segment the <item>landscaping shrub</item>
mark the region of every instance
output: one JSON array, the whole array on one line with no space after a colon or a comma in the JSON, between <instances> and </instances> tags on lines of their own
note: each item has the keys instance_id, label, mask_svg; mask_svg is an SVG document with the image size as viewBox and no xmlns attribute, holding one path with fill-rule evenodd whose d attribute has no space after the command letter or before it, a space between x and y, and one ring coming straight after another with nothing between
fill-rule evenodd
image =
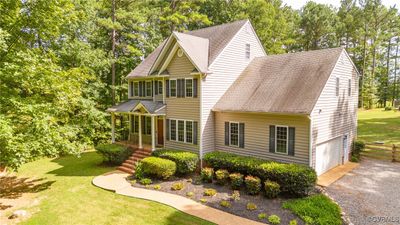
<instances>
[{"instance_id":1,"label":"landscaping shrub","mask_svg":"<svg viewBox=\"0 0 400 225\"><path fill-rule=\"evenodd\" d=\"M182 175L183 175L194 172L196 170L199 159L198 155L194 153L185 151L175 150L157 150L152 153L153 157L154 156L174 161L176 164L177 169L176 170L177 174Z\"/></svg>"},{"instance_id":2,"label":"landscaping shrub","mask_svg":"<svg viewBox=\"0 0 400 225\"><path fill-rule=\"evenodd\" d=\"M252 210L256 210L257 209L257 205L253 203L249 202L250 203L247 203L246 209L251 211Z\"/></svg>"},{"instance_id":3,"label":"landscaping shrub","mask_svg":"<svg viewBox=\"0 0 400 225\"><path fill-rule=\"evenodd\" d=\"M266 160L262 160L257 158L245 156L241 156L231 153L224 152L218 151L214 151L204 155L204 161L209 165L215 169L226 169L231 172L239 172L245 175L251 174L255 174L258 165L267 162Z\"/></svg>"},{"instance_id":4,"label":"landscaping shrub","mask_svg":"<svg viewBox=\"0 0 400 225\"><path fill-rule=\"evenodd\" d=\"M227 170L223 169L220 169L215 172L216 183L220 185L224 185L227 181L229 177L229 172Z\"/></svg>"},{"instance_id":5,"label":"landscaping shrub","mask_svg":"<svg viewBox=\"0 0 400 225\"><path fill-rule=\"evenodd\" d=\"M205 189L203 194L205 195L203 196L214 196L218 193L217 192L215 189L209 188L207 189Z\"/></svg>"},{"instance_id":6,"label":"landscaping shrub","mask_svg":"<svg viewBox=\"0 0 400 225\"><path fill-rule=\"evenodd\" d=\"M186 196L190 198L194 196L194 192L188 192L187 191Z\"/></svg>"},{"instance_id":7,"label":"landscaping shrub","mask_svg":"<svg viewBox=\"0 0 400 225\"><path fill-rule=\"evenodd\" d=\"M246 175L250 174L258 176L263 180L267 180L267 179L276 181L281 187L281 191L294 195L303 195L308 194L310 190L314 187L317 177L315 170L306 166L294 164L287 164L269 161L246 156L242 156L230 153L217 151L205 154L204 161L216 169L226 169L232 172L239 172Z\"/></svg>"},{"instance_id":8,"label":"landscaping shrub","mask_svg":"<svg viewBox=\"0 0 400 225\"><path fill-rule=\"evenodd\" d=\"M173 184L172 183L171 189L175 191L180 190L182 190L184 188L184 184L182 182L178 182Z\"/></svg>"},{"instance_id":9,"label":"landscaping shrub","mask_svg":"<svg viewBox=\"0 0 400 225\"><path fill-rule=\"evenodd\" d=\"M123 163L132 154L131 150L125 147L115 144L102 144L95 147L95 148L99 154L101 154L103 158L103 161L109 164L114 165L119 165Z\"/></svg>"},{"instance_id":10,"label":"landscaping shrub","mask_svg":"<svg viewBox=\"0 0 400 225\"><path fill-rule=\"evenodd\" d=\"M148 178L142 178L141 180L140 178L140 182L139 180L140 184L144 185L148 185L152 184L152 180Z\"/></svg>"},{"instance_id":11,"label":"landscaping shrub","mask_svg":"<svg viewBox=\"0 0 400 225\"><path fill-rule=\"evenodd\" d=\"M229 175L230 181L231 181L231 185L232 189L236 190L240 189L241 185L242 187L243 182L243 178L244 176L242 174L238 173L233 173Z\"/></svg>"},{"instance_id":12,"label":"landscaping shrub","mask_svg":"<svg viewBox=\"0 0 400 225\"><path fill-rule=\"evenodd\" d=\"M155 190L160 190L161 188L161 186L157 184L158 185L154 185L153 188Z\"/></svg>"},{"instance_id":13,"label":"landscaping shrub","mask_svg":"<svg viewBox=\"0 0 400 225\"><path fill-rule=\"evenodd\" d=\"M264 183L265 194L267 198L275 198L279 195L280 191L280 185L278 183L268 180Z\"/></svg>"},{"instance_id":14,"label":"landscaping shrub","mask_svg":"<svg viewBox=\"0 0 400 225\"><path fill-rule=\"evenodd\" d=\"M289 224L290 225L298 225L297 220L294 219L290 221Z\"/></svg>"},{"instance_id":15,"label":"landscaping shrub","mask_svg":"<svg viewBox=\"0 0 400 225\"><path fill-rule=\"evenodd\" d=\"M391 111L392 109L392 107L391 106L387 106L383 109L386 111Z\"/></svg>"},{"instance_id":16,"label":"landscaping shrub","mask_svg":"<svg viewBox=\"0 0 400 225\"><path fill-rule=\"evenodd\" d=\"M240 199L240 192L238 190L234 190L231 196L230 197L231 200L235 201L239 201Z\"/></svg>"},{"instance_id":17,"label":"landscaping shrub","mask_svg":"<svg viewBox=\"0 0 400 225\"><path fill-rule=\"evenodd\" d=\"M245 177L245 184L247 193L251 195L256 195L260 192L261 188L261 182L260 178L249 175Z\"/></svg>"},{"instance_id":18,"label":"landscaping shrub","mask_svg":"<svg viewBox=\"0 0 400 225\"><path fill-rule=\"evenodd\" d=\"M225 200L222 200L220 203L221 206L226 208L230 208L232 206L231 203Z\"/></svg>"},{"instance_id":19,"label":"landscaping shrub","mask_svg":"<svg viewBox=\"0 0 400 225\"><path fill-rule=\"evenodd\" d=\"M262 220L266 218L267 217L266 213L261 213L259 214L258 215L258 219Z\"/></svg>"},{"instance_id":20,"label":"landscaping shrub","mask_svg":"<svg viewBox=\"0 0 400 225\"><path fill-rule=\"evenodd\" d=\"M215 169L206 167L201 170L201 177L202 181L206 182L211 183L213 178L214 172L214 170Z\"/></svg>"},{"instance_id":21,"label":"landscaping shrub","mask_svg":"<svg viewBox=\"0 0 400 225\"><path fill-rule=\"evenodd\" d=\"M355 143L354 141L353 151L352 149L351 156L351 161L354 162L359 162L360 158L361 151L362 152L365 148L365 143L361 141L356 141Z\"/></svg>"},{"instance_id":22,"label":"landscaping shrub","mask_svg":"<svg viewBox=\"0 0 400 225\"><path fill-rule=\"evenodd\" d=\"M202 197L199 201L204 204L207 203L207 199L203 198Z\"/></svg>"},{"instance_id":23,"label":"landscaping shrub","mask_svg":"<svg viewBox=\"0 0 400 225\"><path fill-rule=\"evenodd\" d=\"M144 175L153 176L154 176L158 178L167 179L176 173L176 165L173 161L156 157L148 157L141 160L141 168L143 172Z\"/></svg>"},{"instance_id":24,"label":"landscaping shrub","mask_svg":"<svg viewBox=\"0 0 400 225\"><path fill-rule=\"evenodd\" d=\"M140 179L144 178L144 174L142 164L140 161L136 163L135 172L135 177L138 179Z\"/></svg>"},{"instance_id":25,"label":"landscaping shrub","mask_svg":"<svg viewBox=\"0 0 400 225\"><path fill-rule=\"evenodd\" d=\"M324 225L338 225L342 224L341 211L339 207L336 203L332 202L329 198L322 194L317 194L319 195L315 195L300 199L291 200L283 203L282 208L289 209L303 220L309 224Z\"/></svg>"},{"instance_id":26,"label":"landscaping shrub","mask_svg":"<svg viewBox=\"0 0 400 225\"><path fill-rule=\"evenodd\" d=\"M268 217L268 220L271 224L276 225L276 224L280 224L280 217L276 215L272 215Z\"/></svg>"}]
</instances>

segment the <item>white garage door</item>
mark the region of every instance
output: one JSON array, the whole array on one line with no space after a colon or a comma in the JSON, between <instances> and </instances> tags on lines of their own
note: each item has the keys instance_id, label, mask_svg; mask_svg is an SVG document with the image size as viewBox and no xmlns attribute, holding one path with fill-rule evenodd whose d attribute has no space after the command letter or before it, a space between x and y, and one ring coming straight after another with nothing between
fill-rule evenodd
<instances>
[{"instance_id":1,"label":"white garage door","mask_svg":"<svg viewBox=\"0 0 400 225\"><path fill-rule=\"evenodd\" d=\"M332 168L340 164L341 160L341 147L342 139L340 136L339 138L333 139L324 143L317 145L316 150L316 168L315 168L318 175L320 175Z\"/></svg>"}]
</instances>

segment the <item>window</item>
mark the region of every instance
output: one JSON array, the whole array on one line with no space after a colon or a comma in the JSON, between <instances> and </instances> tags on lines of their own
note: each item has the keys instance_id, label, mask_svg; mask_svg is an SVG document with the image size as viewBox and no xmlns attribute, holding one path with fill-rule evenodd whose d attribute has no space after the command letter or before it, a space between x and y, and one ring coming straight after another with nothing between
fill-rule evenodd
<instances>
[{"instance_id":1,"label":"window","mask_svg":"<svg viewBox=\"0 0 400 225\"><path fill-rule=\"evenodd\" d=\"M138 115L134 115L133 118L133 133L138 133L139 131L139 117Z\"/></svg>"},{"instance_id":2,"label":"window","mask_svg":"<svg viewBox=\"0 0 400 225\"><path fill-rule=\"evenodd\" d=\"M150 81L146 81L146 96L152 96L152 84L151 86L152 82Z\"/></svg>"},{"instance_id":3,"label":"window","mask_svg":"<svg viewBox=\"0 0 400 225\"><path fill-rule=\"evenodd\" d=\"M176 93L177 95L176 91L176 87L177 81L175 80L170 80L170 97L175 97L177 96Z\"/></svg>"},{"instance_id":4,"label":"window","mask_svg":"<svg viewBox=\"0 0 400 225\"><path fill-rule=\"evenodd\" d=\"M158 94L161 94L159 95L163 94L163 82L162 81L158 81Z\"/></svg>"},{"instance_id":5,"label":"window","mask_svg":"<svg viewBox=\"0 0 400 225\"><path fill-rule=\"evenodd\" d=\"M232 122L228 124L230 125L229 132L230 142L229 144L233 146L238 146L239 144L239 123L234 123Z\"/></svg>"},{"instance_id":6,"label":"window","mask_svg":"<svg viewBox=\"0 0 400 225\"><path fill-rule=\"evenodd\" d=\"M178 141L183 142L185 141L185 136L184 138L185 132L185 121L181 120L178 120Z\"/></svg>"},{"instance_id":7,"label":"window","mask_svg":"<svg viewBox=\"0 0 400 225\"><path fill-rule=\"evenodd\" d=\"M193 121L186 121L185 127L186 131L185 130L186 138L186 142L189 143L193 143Z\"/></svg>"},{"instance_id":8,"label":"window","mask_svg":"<svg viewBox=\"0 0 400 225\"><path fill-rule=\"evenodd\" d=\"M247 43L245 47L245 55L246 59L250 59L250 44Z\"/></svg>"},{"instance_id":9,"label":"window","mask_svg":"<svg viewBox=\"0 0 400 225\"><path fill-rule=\"evenodd\" d=\"M146 116L144 122L144 134L147 135L151 135L151 118L152 117Z\"/></svg>"},{"instance_id":10,"label":"window","mask_svg":"<svg viewBox=\"0 0 400 225\"><path fill-rule=\"evenodd\" d=\"M132 89L134 89L134 93L133 96L139 96L139 82L134 82L134 86L133 84L134 88Z\"/></svg>"},{"instance_id":11,"label":"window","mask_svg":"<svg viewBox=\"0 0 400 225\"><path fill-rule=\"evenodd\" d=\"M185 86L186 86L185 96L188 97L193 97L193 79L189 78L191 79L187 79L185 80L186 84Z\"/></svg>"},{"instance_id":12,"label":"window","mask_svg":"<svg viewBox=\"0 0 400 225\"><path fill-rule=\"evenodd\" d=\"M339 85L340 81L338 76L336 79L336 96L339 96Z\"/></svg>"},{"instance_id":13,"label":"window","mask_svg":"<svg viewBox=\"0 0 400 225\"><path fill-rule=\"evenodd\" d=\"M348 96L351 96L351 79L349 79L348 82Z\"/></svg>"},{"instance_id":14,"label":"window","mask_svg":"<svg viewBox=\"0 0 400 225\"><path fill-rule=\"evenodd\" d=\"M276 153L280 153L287 154L288 152L288 127L284 126L276 126L275 133L275 139L276 141L275 146L276 144L275 149Z\"/></svg>"},{"instance_id":15,"label":"window","mask_svg":"<svg viewBox=\"0 0 400 225\"><path fill-rule=\"evenodd\" d=\"M170 139L172 140L176 140L176 120L170 120Z\"/></svg>"}]
</instances>

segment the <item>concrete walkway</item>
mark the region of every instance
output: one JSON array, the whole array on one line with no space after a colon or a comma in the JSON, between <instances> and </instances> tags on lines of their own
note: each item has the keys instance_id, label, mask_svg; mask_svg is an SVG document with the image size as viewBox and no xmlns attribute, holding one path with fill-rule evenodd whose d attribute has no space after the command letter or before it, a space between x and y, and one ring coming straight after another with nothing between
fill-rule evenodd
<instances>
[{"instance_id":1,"label":"concrete walkway","mask_svg":"<svg viewBox=\"0 0 400 225\"><path fill-rule=\"evenodd\" d=\"M204 205L184 197L164 192L145 189L132 187L126 179L129 174L117 171L95 177L92 182L94 185L107 190L114 191L118 194L133 197L149 200L168 205L186 213L220 225L244 224L249 225L258 225L265 224L228 213Z\"/></svg>"},{"instance_id":2,"label":"concrete walkway","mask_svg":"<svg viewBox=\"0 0 400 225\"><path fill-rule=\"evenodd\" d=\"M348 162L344 164L336 167L323 174L318 177L317 184L321 186L326 187L338 180L346 174L350 172L354 169L360 165L358 163Z\"/></svg>"}]
</instances>

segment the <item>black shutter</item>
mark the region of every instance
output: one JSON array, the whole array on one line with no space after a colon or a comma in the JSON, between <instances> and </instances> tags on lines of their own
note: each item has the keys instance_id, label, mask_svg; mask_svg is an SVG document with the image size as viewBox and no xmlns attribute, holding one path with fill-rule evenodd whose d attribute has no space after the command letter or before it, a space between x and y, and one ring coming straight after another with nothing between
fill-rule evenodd
<instances>
[{"instance_id":1,"label":"black shutter","mask_svg":"<svg viewBox=\"0 0 400 225\"><path fill-rule=\"evenodd\" d=\"M170 137L169 133L170 135L170 129L169 131L170 125L169 124L170 120L168 119L166 119L166 140L168 140L169 142L170 138L169 135Z\"/></svg>"},{"instance_id":2,"label":"black shutter","mask_svg":"<svg viewBox=\"0 0 400 225\"><path fill-rule=\"evenodd\" d=\"M193 121L193 132L192 130L193 134L193 144L197 145L198 141L198 123L197 121Z\"/></svg>"},{"instance_id":3,"label":"black shutter","mask_svg":"<svg viewBox=\"0 0 400 225\"><path fill-rule=\"evenodd\" d=\"M170 81L168 80L167 79L165 83L166 87L166 97L169 97L169 94L170 90L169 92L170 86Z\"/></svg>"},{"instance_id":4,"label":"black shutter","mask_svg":"<svg viewBox=\"0 0 400 225\"><path fill-rule=\"evenodd\" d=\"M155 95L158 95L158 85L159 81L155 81L154 83Z\"/></svg>"},{"instance_id":5,"label":"black shutter","mask_svg":"<svg viewBox=\"0 0 400 225\"><path fill-rule=\"evenodd\" d=\"M244 140L245 136L244 135L245 127L244 123L239 123L239 146L240 148L244 148Z\"/></svg>"},{"instance_id":6,"label":"black shutter","mask_svg":"<svg viewBox=\"0 0 400 225\"><path fill-rule=\"evenodd\" d=\"M139 97L143 96L142 95L142 90L141 85L142 87L142 83L140 80L139 85Z\"/></svg>"},{"instance_id":7,"label":"black shutter","mask_svg":"<svg viewBox=\"0 0 400 225\"><path fill-rule=\"evenodd\" d=\"M151 84L151 97L155 96L154 95L154 88L153 90L154 86L154 81L152 81Z\"/></svg>"},{"instance_id":8,"label":"black shutter","mask_svg":"<svg viewBox=\"0 0 400 225\"><path fill-rule=\"evenodd\" d=\"M177 96L178 98L182 97L182 90L181 87L182 89L182 84L181 83L182 79L177 79Z\"/></svg>"},{"instance_id":9,"label":"black shutter","mask_svg":"<svg viewBox=\"0 0 400 225\"><path fill-rule=\"evenodd\" d=\"M269 152L273 152L274 154L275 150L275 127L274 125L270 125L269 132L270 132L269 135Z\"/></svg>"},{"instance_id":10,"label":"black shutter","mask_svg":"<svg viewBox=\"0 0 400 225\"><path fill-rule=\"evenodd\" d=\"M130 97L132 97L134 93L133 86L133 82L129 82L130 93Z\"/></svg>"},{"instance_id":11,"label":"black shutter","mask_svg":"<svg viewBox=\"0 0 400 225\"><path fill-rule=\"evenodd\" d=\"M289 136L288 151L288 155L294 156L295 150L295 128L293 127L289 127Z\"/></svg>"},{"instance_id":12,"label":"black shutter","mask_svg":"<svg viewBox=\"0 0 400 225\"><path fill-rule=\"evenodd\" d=\"M186 87L185 89L186 85L186 80L184 79L182 79L181 87L182 91L181 92L181 96L184 97L186 96Z\"/></svg>"},{"instance_id":13,"label":"black shutter","mask_svg":"<svg viewBox=\"0 0 400 225\"><path fill-rule=\"evenodd\" d=\"M193 97L197 98L198 86L197 88L198 84L198 80L199 79L195 78L193 80Z\"/></svg>"},{"instance_id":14,"label":"black shutter","mask_svg":"<svg viewBox=\"0 0 400 225\"><path fill-rule=\"evenodd\" d=\"M229 122L225 122L225 145L229 145Z\"/></svg>"},{"instance_id":15,"label":"black shutter","mask_svg":"<svg viewBox=\"0 0 400 225\"><path fill-rule=\"evenodd\" d=\"M146 82L144 81L142 81L142 90L143 88L142 92L142 96L145 97L146 97Z\"/></svg>"}]
</instances>

